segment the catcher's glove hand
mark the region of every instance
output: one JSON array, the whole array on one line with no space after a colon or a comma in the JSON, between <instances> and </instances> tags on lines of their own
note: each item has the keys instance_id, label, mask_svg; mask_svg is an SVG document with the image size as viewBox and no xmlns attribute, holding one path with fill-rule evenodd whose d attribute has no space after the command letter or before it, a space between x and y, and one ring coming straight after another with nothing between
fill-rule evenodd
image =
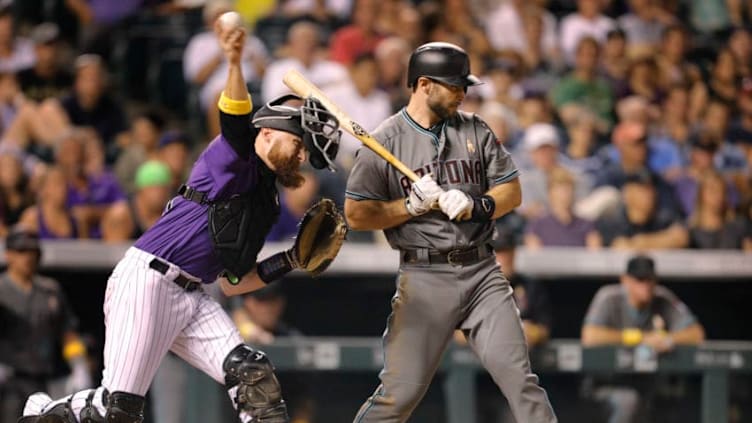
<instances>
[{"instance_id":1,"label":"catcher's glove hand","mask_svg":"<svg viewBox=\"0 0 752 423\"><path fill-rule=\"evenodd\" d=\"M344 218L332 200L324 198L308 209L300 222L294 246L290 249L276 254L258 263L257 271L260 278L267 283L274 281L295 268L300 268L309 272L312 276L316 276L325 270L331 263L339 252L347 232L347 226Z\"/></svg>"}]
</instances>

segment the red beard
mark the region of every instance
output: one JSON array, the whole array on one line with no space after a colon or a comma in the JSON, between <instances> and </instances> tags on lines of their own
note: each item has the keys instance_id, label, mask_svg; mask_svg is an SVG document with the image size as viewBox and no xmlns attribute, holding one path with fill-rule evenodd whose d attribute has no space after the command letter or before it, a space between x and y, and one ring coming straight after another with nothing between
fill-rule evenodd
<instances>
[{"instance_id":1,"label":"red beard","mask_svg":"<svg viewBox=\"0 0 752 423\"><path fill-rule=\"evenodd\" d=\"M298 154L301 147L298 147L295 152L288 157L284 157L280 150L278 143L271 148L268 155L268 159L274 167L274 171L280 184L285 187L292 188L298 188L303 184L304 178L299 171L300 163L298 159Z\"/></svg>"}]
</instances>

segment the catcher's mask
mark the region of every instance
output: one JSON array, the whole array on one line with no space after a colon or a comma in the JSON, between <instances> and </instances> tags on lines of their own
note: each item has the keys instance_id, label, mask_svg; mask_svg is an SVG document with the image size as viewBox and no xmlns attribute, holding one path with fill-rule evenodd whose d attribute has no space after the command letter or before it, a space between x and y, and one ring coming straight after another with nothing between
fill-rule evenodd
<instances>
[{"instance_id":1,"label":"catcher's mask","mask_svg":"<svg viewBox=\"0 0 752 423\"><path fill-rule=\"evenodd\" d=\"M300 137L309 153L309 161L314 168L319 169L327 168L335 172L334 160L337 154L341 135L337 118L328 111L319 101L309 97L304 100L299 96L292 94L287 94L273 99L260 108L253 116L251 122L257 128L265 127L280 130L291 133ZM284 103L295 100L304 102L301 107L289 106Z\"/></svg>"}]
</instances>

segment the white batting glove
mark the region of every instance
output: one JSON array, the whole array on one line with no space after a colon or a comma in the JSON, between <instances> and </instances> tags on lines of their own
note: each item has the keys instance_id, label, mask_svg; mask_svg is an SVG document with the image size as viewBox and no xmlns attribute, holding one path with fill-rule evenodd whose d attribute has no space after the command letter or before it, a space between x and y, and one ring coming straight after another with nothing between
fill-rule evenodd
<instances>
[{"instance_id":1,"label":"white batting glove","mask_svg":"<svg viewBox=\"0 0 752 423\"><path fill-rule=\"evenodd\" d=\"M462 221L471 217L474 204L473 200L468 195L461 191L456 189L452 189L443 193L439 197L439 205L442 211L452 220L453 220L459 216Z\"/></svg>"},{"instance_id":2,"label":"white batting glove","mask_svg":"<svg viewBox=\"0 0 752 423\"><path fill-rule=\"evenodd\" d=\"M418 216L426 213L431 210L433 204L437 201L439 197L444 191L432 178L431 174L427 174L411 185L411 191L406 201L406 207L409 214L413 216Z\"/></svg>"}]
</instances>

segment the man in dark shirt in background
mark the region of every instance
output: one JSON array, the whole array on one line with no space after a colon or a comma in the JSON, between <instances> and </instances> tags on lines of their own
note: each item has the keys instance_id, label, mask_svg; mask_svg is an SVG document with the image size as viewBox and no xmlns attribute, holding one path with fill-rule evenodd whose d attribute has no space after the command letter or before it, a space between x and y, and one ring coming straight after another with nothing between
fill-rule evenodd
<instances>
[{"instance_id":1,"label":"man in dark shirt in background","mask_svg":"<svg viewBox=\"0 0 752 423\"><path fill-rule=\"evenodd\" d=\"M56 362L61 353L71 367L72 372L65 389L73 391L86 388L92 384L86 357L86 348L75 331L77 320L56 280L37 275L37 270L41 254L38 236L18 226L11 230L6 240L6 257L8 268L0 277L0 423L14 423L21 413L26 397L34 392L46 390L46 384L54 375Z\"/></svg>"}]
</instances>

